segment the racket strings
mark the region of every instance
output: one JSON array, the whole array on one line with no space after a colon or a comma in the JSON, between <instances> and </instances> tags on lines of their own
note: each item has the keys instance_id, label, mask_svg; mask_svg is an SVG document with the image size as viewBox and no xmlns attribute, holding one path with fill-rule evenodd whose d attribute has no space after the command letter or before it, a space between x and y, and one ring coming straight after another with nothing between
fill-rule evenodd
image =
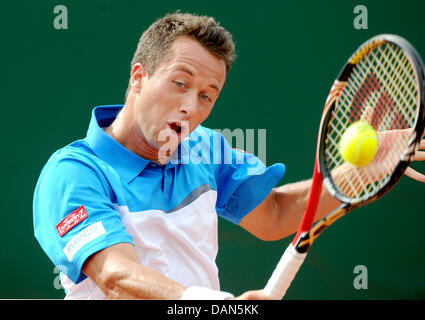
<instances>
[{"instance_id":1,"label":"racket strings","mask_svg":"<svg viewBox=\"0 0 425 320\"><path fill-rule=\"evenodd\" d=\"M407 146L415 122L418 94L416 86L416 77L408 58L402 49L390 43L383 43L363 57L354 68L352 73L342 89L328 123L327 134L325 140L325 162L335 186L343 195L356 201L373 196L383 185L387 183ZM343 134L350 125L359 120L367 121L377 132L379 147L374 160L365 167L355 167L345 162L339 151L339 143Z\"/></svg>"},{"instance_id":2,"label":"racket strings","mask_svg":"<svg viewBox=\"0 0 425 320\"><path fill-rule=\"evenodd\" d=\"M379 189L380 185L376 183L369 183L366 189L364 186L364 183L362 183L363 187L360 186L360 183L357 183L354 187L350 186L352 193L355 194L357 190L364 190L364 193L369 194ZM376 175L374 171L368 172L368 170L363 170L365 171L363 175L360 175L356 170L355 172L357 180L361 182L364 180L364 176L366 176L366 180L373 181L378 181L380 178ZM386 172L391 172L398 159L396 158L391 159L387 157L388 158L382 158L380 164ZM373 101L369 101L365 104L370 105L374 105L376 110L380 111L383 105L391 103L391 99L389 102L388 98L384 98L384 103L379 104ZM386 117L382 123L381 128L387 128L391 117ZM376 66L383 65L383 59L381 59L374 65ZM379 119L382 120L382 117L374 117L375 127L377 122L375 119ZM376 79L372 82L376 85ZM374 97L373 92L371 94L372 99ZM392 142L398 142L401 140L396 140ZM392 69L390 76L394 71ZM384 58L386 56L382 55L381 57ZM396 143L395 147L400 144ZM392 85L396 82L391 82ZM346 181L349 178L345 177ZM392 105L389 107L393 107ZM375 115L377 114L375 111Z\"/></svg>"}]
</instances>

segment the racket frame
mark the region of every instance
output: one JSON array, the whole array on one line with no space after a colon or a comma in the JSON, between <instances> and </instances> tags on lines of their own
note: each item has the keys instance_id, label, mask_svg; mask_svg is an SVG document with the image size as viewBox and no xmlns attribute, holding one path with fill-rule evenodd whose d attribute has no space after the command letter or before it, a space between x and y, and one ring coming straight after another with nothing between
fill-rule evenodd
<instances>
[{"instance_id":1,"label":"racket frame","mask_svg":"<svg viewBox=\"0 0 425 320\"><path fill-rule=\"evenodd\" d=\"M264 292L280 299L284 296L293 279L306 257L307 252L317 237L329 226L346 214L356 208L374 201L384 195L399 181L410 164L422 137L425 126L425 67L418 53L408 41L398 35L385 34L375 36L364 43L358 48L340 72L329 93L321 118L311 188L305 212L298 230L293 240L284 253L266 286ZM418 93L417 102L419 109L416 115L412 134L408 142L408 147L385 184L371 197L354 200L345 196L339 192L334 183L325 161L325 138L327 134L327 126L331 113L334 109L337 101L355 66L363 57L378 46L382 45L385 41L394 44L403 50L413 67L416 77ZM339 207L321 219L312 227L320 199L323 183L331 195L342 203Z\"/></svg>"},{"instance_id":2,"label":"racket frame","mask_svg":"<svg viewBox=\"0 0 425 320\"><path fill-rule=\"evenodd\" d=\"M301 253L306 252L318 236L324 229L349 212L359 207L375 201L386 193L400 180L403 175L405 170L409 166L421 139L425 125L425 67L419 55L412 45L406 40L400 36L388 34L373 37L359 47L340 72L332 88L323 112L319 129L315 168L313 172L312 185L309 198L301 225L292 243L297 251ZM352 72L356 64L366 55L378 46L382 45L385 42L392 43L402 48L413 67L416 77L418 92L417 103L419 107L413 127L413 132L410 138L409 145L387 181L373 196L354 200L345 196L339 192L333 181L331 174L326 165L325 144L324 142L327 135L328 123L331 113L335 108L337 100ZM317 222L314 228L312 228L316 211L320 200L321 189L323 185L332 196L340 201L341 205L336 209Z\"/></svg>"}]
</instances>

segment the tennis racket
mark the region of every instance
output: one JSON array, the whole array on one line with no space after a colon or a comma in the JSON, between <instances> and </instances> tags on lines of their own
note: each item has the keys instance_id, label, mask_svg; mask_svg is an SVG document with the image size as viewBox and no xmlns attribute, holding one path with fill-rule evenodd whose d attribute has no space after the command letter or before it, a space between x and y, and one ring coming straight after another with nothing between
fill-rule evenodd
<instances>
[{"instance_id":1,"label":"tennis racket","mask_svg":"<svg viewBox=\"0 0 425 320\"><path fill-rule=\"evenodd\" d=\"M333 85L327 98L322 115L319 131L311 189L303 218L298 231L277 265L263 292L278 299L282 299L300 267L306 258L307 252L315 240L327 227L352 210L380 198L397 183L410 163L419 145L425 126L424 106L425 102L425 67L419 55L412 45L400 36L386 34L373 37L358 48L345 65ZM362 167L356 167L344 161L339 151L339 142L344 132L350 125L359 120L367 121L376 130L378 139L378 150L372 162ZM323 183L331 195L341 202L340 206L320 220L312 228L319 201Z\"/></svg>"}]
</instances>

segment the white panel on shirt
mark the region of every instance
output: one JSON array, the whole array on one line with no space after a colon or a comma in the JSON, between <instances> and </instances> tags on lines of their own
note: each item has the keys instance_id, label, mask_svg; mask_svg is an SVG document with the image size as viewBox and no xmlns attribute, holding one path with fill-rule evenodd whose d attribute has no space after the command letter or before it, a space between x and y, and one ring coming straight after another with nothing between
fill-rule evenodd
<instances>
[{"instance_id":1,"label":"white panel on shirt","mask_svg":"<svg viewBox=\"0 0 425 320\"><path fill-rule=\"evenodd\" d=\"M217 192L210 189L199 196L186 206L175 211L168 213L161 210L149 210L130 213L127 206L116 206L122 218L122 222L127 232L131 235L142 265L154 270L186 287L194 285L206 287L216 290L220 290L217 266L215 262L218 250L217 227L218 221L215 207ZM60 282L67 292L65 299L102 299L106 297L89 277L76 285L65 275Z\"/></svg>"}]
</instances>

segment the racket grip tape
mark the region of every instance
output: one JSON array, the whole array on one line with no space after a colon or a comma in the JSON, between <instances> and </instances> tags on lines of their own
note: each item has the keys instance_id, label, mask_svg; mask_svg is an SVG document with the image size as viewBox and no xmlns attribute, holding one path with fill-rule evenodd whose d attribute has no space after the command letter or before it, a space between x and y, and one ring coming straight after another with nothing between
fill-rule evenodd
<instances>
[{"instance_id":1,"label":"racket grip tape","mask_svg":"<svg viewBox=\"0 0 425 320\"><path fill-rule=\"evenodd\" d=\"M294 278L306 257L307 253L301 253L297 252L295 248L292 243L291 243L285 251L276 267L265 288L264 293L273 297L276 299L282 299Z\"/></svg>"}]
</instances>

